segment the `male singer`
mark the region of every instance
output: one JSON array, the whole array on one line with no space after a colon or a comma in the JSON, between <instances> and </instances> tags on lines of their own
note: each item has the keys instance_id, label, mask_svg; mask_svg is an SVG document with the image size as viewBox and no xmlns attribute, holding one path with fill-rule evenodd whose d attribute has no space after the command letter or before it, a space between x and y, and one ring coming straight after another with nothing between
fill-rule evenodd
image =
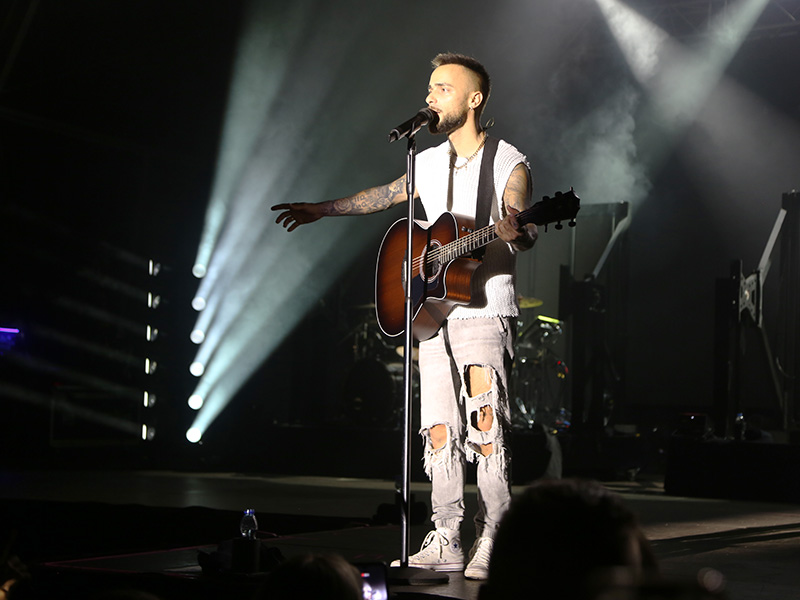
<instances>
[{"instance_id":1,"label":"male singer","mask_svg":"<svg viewBox=\"0 0 800 600\"><path fill-rule=\"evenodd\" d=\"M519 225L515 215L530 205L532 181L526 157L502 139L497 143L493 165L490 223L494 224L498 238L486 246L481 265L473 275L471 303L454 307L436 336L419 343L421 434L425 442L424 465L432 484L432 520L436 528L428 533L419 552L409 557L409 566L444 571L461 571L470 579L486 579L496 529L510 502L510 476L508 370L513 358L514 322L519 313L515 285L516 252L531 249L539 235L535 224ZM469 56L444 52L433 59L426 104L436 115L429 122L430 133L447 135L447 141L416 155L414 198L419 198L431 223L445 211L476 217L481 166L488 135L480 120L490 94L490 78L484 66ZM326 216L357 215L381 211L408 200L405 175L388 184L363 190L355 195L319 203L295 203L275 205L272 209L281 211L276 220L290 231ZM477 537L466 567L459 529L464 515L464 473L466 460L476 463L479 509L474 519Z\"/></svg>"}]
</instances>

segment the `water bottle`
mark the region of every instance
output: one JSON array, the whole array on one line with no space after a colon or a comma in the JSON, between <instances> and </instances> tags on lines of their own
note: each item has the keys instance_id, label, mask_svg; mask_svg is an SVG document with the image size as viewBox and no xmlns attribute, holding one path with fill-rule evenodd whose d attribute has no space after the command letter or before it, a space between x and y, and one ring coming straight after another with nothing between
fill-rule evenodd
<instances>
[{"instance_id":1,"label":"water bottle","mask_svg":"<svg viewBox=\"0 0 800 600\"><path fill-rule=\"evenodd\" d=\"M240 531L243 538L252 540L256 539L256 533L258 527L254 509L246 509L240 521Z\"/></svg>"},{"instance_id":2,"label":"water bottle","mask_svg":"<svg viewBox=\"0 0 800 600\"><path fill-rule=\"evenodd\" d=\"M745 440L746 422L743 413L738 413L735 418L734 425L734 439L739 440Z\"/></svg>"}]
</instances>

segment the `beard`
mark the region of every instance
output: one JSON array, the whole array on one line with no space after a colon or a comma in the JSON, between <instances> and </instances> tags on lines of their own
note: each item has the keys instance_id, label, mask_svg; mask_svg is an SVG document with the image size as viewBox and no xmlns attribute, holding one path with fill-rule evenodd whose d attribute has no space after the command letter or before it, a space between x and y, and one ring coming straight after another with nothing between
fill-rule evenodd
<instances>
[{"instance_id":1,"label":"beard","mask_svg":"<svg viewBox=\"0 0 800 600\"><path fill-rule=\"evenodd\" d=\"M462 126L466 123L468 111L465 110L458 114L453 114L446 116L440 118L435 125L429 124L428 129L431 134L443 134L448 135Z\"/></svg>"}]
</instances>

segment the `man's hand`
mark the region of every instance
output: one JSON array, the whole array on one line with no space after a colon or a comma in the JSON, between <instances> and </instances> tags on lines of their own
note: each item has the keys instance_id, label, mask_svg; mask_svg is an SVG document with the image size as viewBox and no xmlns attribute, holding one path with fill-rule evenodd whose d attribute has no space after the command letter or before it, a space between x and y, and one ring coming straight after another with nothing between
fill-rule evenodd
<instances>
[{"instance_id":1,"label":"man's hand","mask_svg":"<svg viewBox=\"0 0 800 600\"><path fill-rule=\"evenodd\" d=\"M520 211L511 206L507 206L508 215L494 226L498 237L511 244L518 250L523 251L531 248L534 244L538 236L538 230L535 224L521 225L517 220L516 216Z\"/></svg>"},{"instance_id":2,"label":"man's hand","mask_svg":"<svg viewBox=\"0 0 800 600\"><path fill-rule=\"evenodd\" d=\"M276 223L280 224L290 232L297 228L299 225L311 223L320 219L324 214L321 205L317 203L285 203L272 206L272 211L285 211L280 213L276 219Z\"/></svg>"}]
</instances>

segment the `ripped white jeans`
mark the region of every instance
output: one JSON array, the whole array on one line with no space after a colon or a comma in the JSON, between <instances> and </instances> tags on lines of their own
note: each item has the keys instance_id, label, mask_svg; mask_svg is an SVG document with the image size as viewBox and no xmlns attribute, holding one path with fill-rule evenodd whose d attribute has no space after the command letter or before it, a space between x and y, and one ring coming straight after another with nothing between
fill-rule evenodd
<instances>
[{"instance_id":1,"label":"ripped white jeans","mask_svg":"<svg viewBox=\"0 0 800 600\"><path fill-rule=\"evenodd\" d=\"M459 528L464 516L464 473L466 460L477 463L478 511L474 519L477 536L493 537L511 499L510 482L510 452L507 442L510 426L507 372L513 358L513 319L498 318L449 319L435 337L419 343L419 361L421 394L420 429L425 445L425 469L432 483L432 520L437 527ZM489 391L470 397L467 382L470 366L484 367L491 375L491 385ZM445 425L447 432L447 441L443 448L433 449L429 431L437 425ZM492 407L492 426L486 431L477 428L481 407ZM480 450L491 443L491 453L485 457Z\"/></svg>"}]
</instances>

